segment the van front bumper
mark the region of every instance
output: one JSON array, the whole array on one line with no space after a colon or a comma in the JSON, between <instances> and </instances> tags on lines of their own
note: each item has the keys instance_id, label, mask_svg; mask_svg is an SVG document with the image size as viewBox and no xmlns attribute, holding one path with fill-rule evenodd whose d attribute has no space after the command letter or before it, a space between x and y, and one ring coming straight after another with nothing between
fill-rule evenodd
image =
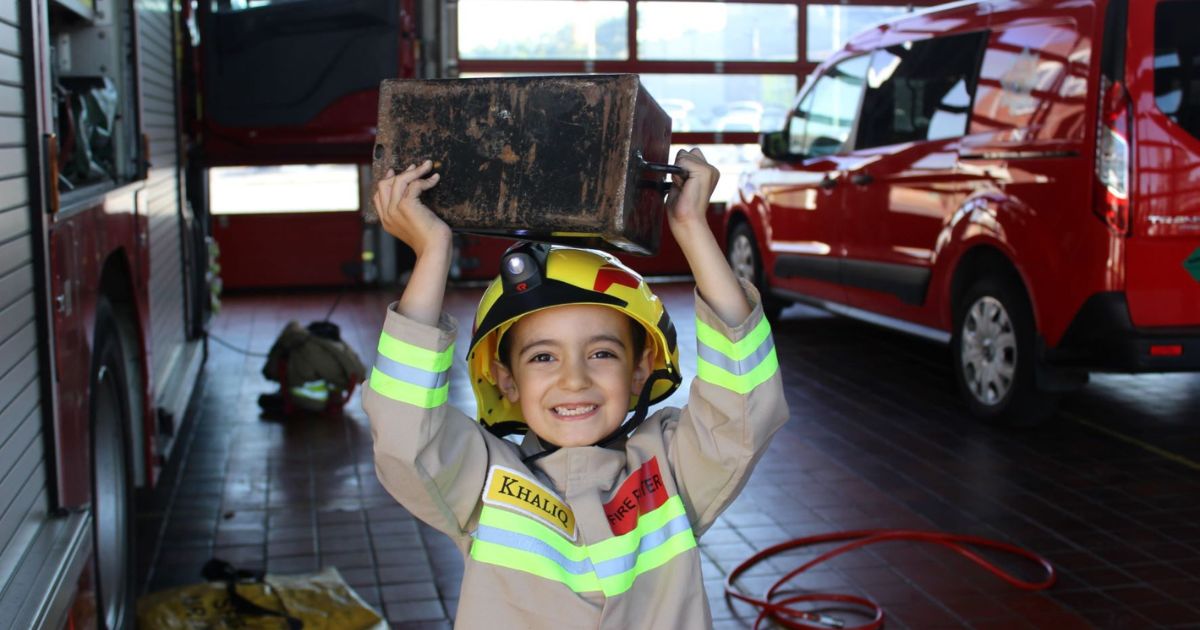
<instances>
[{"instance_id":1,"label":"van front bumper","mask_svg":"<svg viewBox=\"0 0 1200 630\"><path fill-rule=\"evenodd\" d=\"M1137 328L1132 324L1124 292L1107 292L1093 295L1080 310L1057 347L1045 351L1044 358L1052 365L1100 371L1127 372L1163 372L1200 371L1200 326L1177 328Z\"/></svg>"}]
</instances>

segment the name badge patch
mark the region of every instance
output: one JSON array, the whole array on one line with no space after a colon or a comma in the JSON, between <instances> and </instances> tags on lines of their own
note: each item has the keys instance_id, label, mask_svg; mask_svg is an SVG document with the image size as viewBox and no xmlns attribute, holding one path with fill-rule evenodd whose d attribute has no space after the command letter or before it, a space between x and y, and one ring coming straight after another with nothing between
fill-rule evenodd
<instances>
[{"instance_id":1,"label":"name badge patch","mask_svg":"<svg viewBox=\"0 0 1200 630\"><path fill-rule=\"evenodd\" d=\"M482 498L485 503L515 509L544 523L560 533L570 540L575 541L575 518L572 511L554 492L537 481L504 466L494 465L489 468L489 476Z\"/></svg>"},{"instance_id":2,"label":"name badge patch","mask_svg":"<svg viewBox=\"0 0 1200 630\"><path fill-rule=\"evenodd\" d=\"M669 497L661 476L656 457L652 458L623 482L612 499L603 506L612 532L618 536L629 532L636 528L640 515L653 511L665 503Z\"/></svg>"}]
</instances>

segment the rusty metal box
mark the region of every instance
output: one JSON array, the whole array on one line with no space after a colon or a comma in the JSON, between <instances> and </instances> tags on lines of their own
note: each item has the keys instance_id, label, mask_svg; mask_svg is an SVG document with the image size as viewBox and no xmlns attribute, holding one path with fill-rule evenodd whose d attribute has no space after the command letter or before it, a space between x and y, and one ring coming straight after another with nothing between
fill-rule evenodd
<instances>
[{"instance_id":1,"label":"rusty metal box","mask_svg":"<svg viewBox=\"0 0 1200 630\"><path fill-rule=\"evenodd\" d=\"M373 175L377 182L391 167L398 171L430 158L442 181L422 197L428 206L457 231L553 242L645 254L658 252L664 213L663 175L644 165L667 162L672 121L641 84L636 74L434 80L387 80L381 84L377 143L374 148Z\"/></svg>"}]
</instances>

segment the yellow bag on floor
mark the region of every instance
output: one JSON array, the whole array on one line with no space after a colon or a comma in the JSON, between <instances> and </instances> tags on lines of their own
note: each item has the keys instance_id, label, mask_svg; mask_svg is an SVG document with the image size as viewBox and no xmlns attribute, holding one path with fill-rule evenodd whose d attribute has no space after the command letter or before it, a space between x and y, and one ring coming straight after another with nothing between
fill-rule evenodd
<instances>
[{"instance_id":1,"label":"yellow bag on floor","mask_svg":"<svg viewBox=\"0 0 1200 630\"><path fill-rule=\"evenodd\" d=\"M145 595L138 602L138 627L142 630L341 630L386 630L387 626L382 617L360 599L335 568L331 567L318 573L289 576L268 574L259 581L216 581L169 589ZM237 597L230 597L230 587L235 588Z\"/></svg>"}]
</instances>

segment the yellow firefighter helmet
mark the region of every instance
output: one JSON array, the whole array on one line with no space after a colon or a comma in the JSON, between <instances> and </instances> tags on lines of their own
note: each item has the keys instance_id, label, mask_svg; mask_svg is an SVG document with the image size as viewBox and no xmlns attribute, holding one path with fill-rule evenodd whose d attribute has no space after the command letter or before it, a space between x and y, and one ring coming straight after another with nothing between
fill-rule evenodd
<instances>
[{"instance_id":1,"label":"yellow firefighter helmet","mask_svg":"<svg viewBox=\"0 0 1200 630\"><path fill-rule=\"evenodd\" d=\"M610 255L599 251L524 242L513 246L503 255L500 274L487 288L477 309L468 356L468 368L478 407L478 418L487 428L498 435L526 432L527 427L520 406L503 398L492 371L492 360L497 359L501 338L518 319L535 311L570 304L591 304L607 306L626 314L645 329L647 346L655 349L655 361L651 371L661 376L647 381L650 388L648 403L653 404L667 398L680 383L679 357L675 329L662 302L651 290L643 278ZM635 409L640 392L634 392L630 402L630 411Z\"/></svg>"}]
</instances>

